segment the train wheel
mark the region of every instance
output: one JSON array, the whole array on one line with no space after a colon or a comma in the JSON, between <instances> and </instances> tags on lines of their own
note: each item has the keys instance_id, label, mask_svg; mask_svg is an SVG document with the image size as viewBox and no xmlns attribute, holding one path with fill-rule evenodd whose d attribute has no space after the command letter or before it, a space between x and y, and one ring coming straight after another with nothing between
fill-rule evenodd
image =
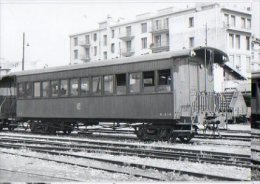
<instances>
[{"instance_id":1,"label":"train wheel","mask_svg":"<svg viewBox=\"0 0 260 184\"><path fill-rule=\"evenodd\" d=\"M159 131L158 136L158 140L165 141L171 140L170 139L170 130L166 128L161 128Z\"/></svg>"},{"instance_id":2,"label":"train wheel","mask_svg":"<svg viewBox=\"0 0 260 184\"><path fill-rule=\"evenodd\" d=\"M188 143L194 136L194 134L189 134L191 135L179 137L180 141L183 143Z\"/></svg>"},{"instance_id":3,"label":"train wheel","mask_svg":"<svg viewBox=\"0 0 260 184\"><path fill-rule=\"evenodd\" d=\"M73 130L63 130L63 134L66 135L70 135L72 131Z\"/></svg>"},{"instance_id":4,"label":"train wheel","mask_svg":"<svg viewBox=\"0 0 260 184\"><path fill-rule=\"evenodd\" d=\"M8 126L8 130L11 131L15 130L14 129L14 127Z\"/></svg>"},{"instance_id":5,"label":"train wheel","mask_svg":"<svg viewBox=\"0 0 260 184\"><path fill-rule=\"evenodd\" d=\"M137 137L141 140L144 140L145 138L145 136L146 132L144 127L138 127L136 131L136 133Z\"/></svg>"}]
</instances>

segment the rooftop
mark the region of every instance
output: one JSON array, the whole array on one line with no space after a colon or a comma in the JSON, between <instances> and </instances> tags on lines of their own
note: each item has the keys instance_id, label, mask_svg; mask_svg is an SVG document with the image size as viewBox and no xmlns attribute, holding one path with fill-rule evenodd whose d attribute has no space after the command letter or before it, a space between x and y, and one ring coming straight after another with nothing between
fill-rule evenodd
<instances>
[{"instance_id":1,"label":"rooftop","mask_svg":"<svg viewBox=\"0 0 260 184\"><path fill-rule=\"evenodd\" d=\"M198 48L190 49L185 49L177 51L173 51L157 53L153 54L137 56L127 57L102 61L94 61L89 63L74 65L70 65L57 67L53 67L44 69L31 70L18 72L14 72L7 75L7 77L14 76L21 76L37 74L46 73L57 72L64 71L81 69L86 68L91 68L104 66L108 66L124 64L129 63L142 62L154 60L158 60L172 58L182 56L194 56L203 57L204 52L205 48L203 47L196 47ZM227 54L215 48L208 47L206 48L215 52L214 57L214 61L219 63L222 64L227 61Z\"/></svg>"}]
</instances>

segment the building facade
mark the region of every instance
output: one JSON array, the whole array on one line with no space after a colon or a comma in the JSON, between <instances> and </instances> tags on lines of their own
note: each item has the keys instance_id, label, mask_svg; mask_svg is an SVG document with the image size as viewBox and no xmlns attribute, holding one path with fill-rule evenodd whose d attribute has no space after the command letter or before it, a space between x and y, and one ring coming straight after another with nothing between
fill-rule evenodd
<instances>
[{"instance_id":1,"label":"building facade","mask_svg":"<svg viewBox=\"0 0 260 184\"><path fill-rule=\"evenodd\" d=\"M252 57L252 72L257 71L259 71L260 69L260 39L258 38L253 37L252 40L252 44L251 42L252 48L252 54L251 59Z\"/></svg>"},{"instance_id":2,"label":"building facade","mask_svg":"<svg viewBox=\"0 0 260 184\"><path fill-rule=\"evenodd\" d=\"M71 60L71 64L75 64L124 57L130 57L136 55L152 54L158 52L180 50L186 48L191 48L199 46L209 46L218 48L228 53L230 61L226 63L230 72L234 72L242 76L236 79L226 79L224 67L214 66L214 70L216 82L215 87L215 91L223 91L231 85L238 84L241 78L250 78L251 68L251 41L252 37L251 20L252 18L251 7L235 7L228 5L214 3L200 4L193 7L175 11L171 8L160 10L155 14L148 13L136 16L134 20L126 22L114 21L110 18L103 22L99 23L99 29L77 34L70 35L71 45L70 50Z\"/></svg>"}]
</instances>

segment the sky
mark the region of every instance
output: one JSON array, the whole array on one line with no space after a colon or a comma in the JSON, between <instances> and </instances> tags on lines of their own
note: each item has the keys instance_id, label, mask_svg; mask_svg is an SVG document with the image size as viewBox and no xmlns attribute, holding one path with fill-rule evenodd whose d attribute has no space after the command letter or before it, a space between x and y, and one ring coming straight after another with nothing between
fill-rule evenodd
<instances>
[{"instance_id":1,"label":"sky","mask_svg":"<svg viewBox=\"0 0 260 184\"><path fill-rule=\"evenodd\" d=\"M134 19L136 15L148 12L155 12L160 9L171 7L178 9L185 8L187 5L192 6L197 0L149 0L63 0L0 0L0 63L3 68L11 67L15 70L21 70L22 51L23 41L23 32L25 32L25 41L30 45L25 47L25 69L29 69L65 65L69 64L70 60L69 52L70 46L69 35L76 33L98 28L98 22L105 20L108 15L114 18L123 17L125 20ZM242 0L236 0L237 3L242 3Z\"/></svg>"}]
</instances>

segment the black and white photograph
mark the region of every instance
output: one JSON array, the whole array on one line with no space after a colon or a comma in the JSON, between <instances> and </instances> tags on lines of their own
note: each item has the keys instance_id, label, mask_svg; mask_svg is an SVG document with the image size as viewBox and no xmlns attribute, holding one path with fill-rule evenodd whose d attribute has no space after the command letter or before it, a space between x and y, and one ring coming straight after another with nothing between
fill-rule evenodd
<instances>
[{"instance_id":1,"label":"black and white photograph","mask_svg":"<svg viewBox=\"0 0 260 184\"><path fill-rule=\"evenodd\" d=\"M65 0L0 0L0 183L107 183L111 184L130 183L228 183L232 182L245 183L260 183L260 0Z\"/></svg>"}]
</instances>

